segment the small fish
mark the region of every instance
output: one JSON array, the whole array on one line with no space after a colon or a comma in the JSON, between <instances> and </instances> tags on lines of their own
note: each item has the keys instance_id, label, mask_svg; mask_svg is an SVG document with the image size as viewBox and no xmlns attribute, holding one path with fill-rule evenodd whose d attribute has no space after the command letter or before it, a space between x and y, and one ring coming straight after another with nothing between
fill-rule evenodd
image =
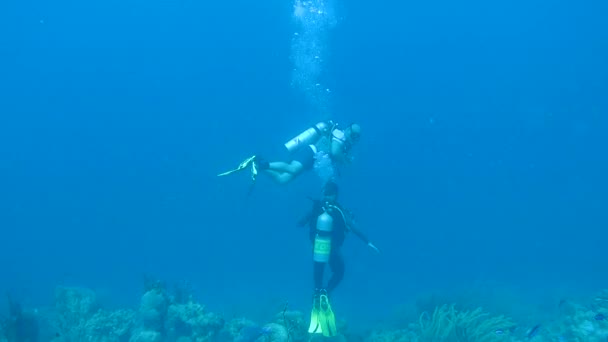
<instances>
[{"instance_id":1,"label":"small fish","mask_svg":"<svg viewBox=\"0 0 608 342\"><path fill-rule=\"evenodd\" d=\"M529 331L526 335L527 338L530 339L536 336L540 330L541 326L541 324L537 324L531 329Z\"/></svg>"},{"instance_id":2,"label":"small fish","mask_svg":"<svg viewBox=\"0 0 608 342\"><path fill-rule=\"evenodd\" d=\"M515 331L516 327L517 326L510 326L512 327L504 328L503 330L503 328L495 330L495 334L498 335L502 335L508 332L509 333L513 333Z\"/></svg>"},{"instance_id":3,"label":"small fish","mask_svg":"<svg viewBox=\"0 0 608 342\"><path fill-rule=\"evenodd\" d=\"M606 316L604 314L600 313L598 313L598 314L594 316L594 319L598 321L602 321L606 319Z\"/></svg>"}]
</instances>

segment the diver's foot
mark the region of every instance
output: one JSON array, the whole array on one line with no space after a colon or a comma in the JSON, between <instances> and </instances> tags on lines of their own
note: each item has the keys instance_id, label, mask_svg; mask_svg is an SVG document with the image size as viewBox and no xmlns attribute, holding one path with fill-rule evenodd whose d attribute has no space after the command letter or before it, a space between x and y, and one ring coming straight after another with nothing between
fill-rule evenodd
<instances>
[{"instance_id":1,"label":"diver's foot","mask_svg":"<svg viewBox=\"0 0 608 342\"><path fill-rule=\"evenodd\" d=\"M313 301L318 301L322 295L323 295L327 296L327 292L325 288L315 288L313 295Z\"/></svg>"},{"instance_id":2,"label":"diver's foot","mask_svg":"<svg viewBox=\"0 0 608 342\"><path fill-rule=\"evenodd\" d=\"M255 155L252 156L246 159L242 162L239 165L237 169L239 170L247 168L247 167L255 162L255 159L258 157Z\"/></svg>"}]
</instances>

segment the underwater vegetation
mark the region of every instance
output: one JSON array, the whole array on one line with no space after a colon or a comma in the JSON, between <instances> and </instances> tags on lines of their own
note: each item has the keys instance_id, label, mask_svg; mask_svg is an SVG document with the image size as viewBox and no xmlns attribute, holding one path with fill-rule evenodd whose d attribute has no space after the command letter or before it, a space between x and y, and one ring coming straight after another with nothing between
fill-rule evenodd
<instances>
[{"instance_id":1,"label":"underwater vegetation","mask_svg":"<svg viewBox=\"0 0 608 342\"><path fill-rule=\"evenodd\" d=\"M435 309L431 316L426 311L421 315L419 324L421 341L462 341L495 342L508 341L510 337L509 335L515 326L512 320L504 316L491 316L480 308L470 311L457 311L454 304L450 305L444 305Z\"/></svg>"},{"instance_id":2,"label":"underwater vegetation","mask_svg":"<svg viewBox=\"0 0 608 342\"><path fill-rule=\"evenodd\" d=\"M373 328L368 332L351 333L345 320L338 320L339 335L332 338L308 334L308 315L300 311L288 310L287 306L262 325L244 317L227 319L206 309L203 305L195 301L189 290L180 288L170 292L161 282L147 280L138 307L113 310L105 309L100 303L95 292L89 289L74 287L56 287L52 307L43 309L26 310L16 301L9 297L8 315L0 320L0 342L36 342L40 341L65 342L263 342L345 341L380 342L588 342L608 342L608 289L598 293L588 303L560 302L558 312L555 317L530 325L520 324L505 315L489 313L480 307L473 308L457 303L435 303L432 310L427 305L416 320L393 327Z\"/></svg>"},{"instance_id":3,"label":"underwater vegetation","mask_svg":"<svg viewBox=\"0 0 608 342\"><path fill-rule=\"evenodd\" d=\"M521 326L512 319L503 315L493 315L480 308L459 310L457 304L445 304L436 306L432 312L423 311L417 323L410 323L404 328L392 330L388 329L374 331L366 337L365 341L382 342L529 342L608 342L608 289L597 294L590 303L572 303L564 301L559 302L559 312L553 319L541 322L531 326Z\"/></svg>"}]
</instances>

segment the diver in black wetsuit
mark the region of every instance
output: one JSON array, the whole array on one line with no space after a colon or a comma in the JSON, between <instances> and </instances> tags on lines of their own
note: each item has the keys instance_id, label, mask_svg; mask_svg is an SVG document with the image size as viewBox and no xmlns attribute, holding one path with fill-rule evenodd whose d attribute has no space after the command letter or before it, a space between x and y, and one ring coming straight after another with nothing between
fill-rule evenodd
<instances>
[{"instance_id":1,"label":"diver in black wetsuit","mask_svg":"<svg viewBox=\"0 0 608 342\"><path fill-rule=\"evenodd\" d=\"M323 188L323 200L314 200L313 207L310 213L301 219L297 224L302 227L308 224L310 228L309 235L311 241L314 245L318 238L326 237L330 238L329 254L326 262L315 259L313 266L314 284L315 292L323 289L329 293L335 289L343 278L344 274L344 260L341 254L340 249L348 232L352 232L376 252L379 252L378 248L360 231L357 229L353 215L350 211L341 206L337 201L338 189L337 183L329 181ZM327 232L319 229L318 224L318 218L324 213L331 215L332 225L331 232ZM332 274L327 286L323 286L323 276L326 263L329 264Z\"/></svg>"},{"instance_id":2,"label":"diver in black wetsuit","mask_svg":"<svg viewBox=\"0 0 608 342\"><path fill-rule=\"evenodd\" d=\"M299 221L300 226L310 225L310 238L313 244L313 264L314 292L310 323L308 332L314 334L322 334L327 337L337 336L336 320L329 301L329 293L333 291L343 279L344 273L344 261L340 249L348 232L352 232L356 235L375 251L379 252L375 245L356 228L352 213L345 209L337 202L338 190L337 184L333 182L328 182L323 189L323 199L319 201L314 201L313 210ZM332 273L327 286L323 286L325 264L329 264Z\"/></svg>"},{"instance_id":3,"label":"diver in black wetsuit","mask_svg":"<svg viewBox=\"0 0 608 342\"><path fill-rule=\"evenodd\" d=\"M251 169L251 178L254 183L259 172L262 171L267 174L275 181L280 184L288 183L304 172L313 169L315 162L318 158L328 158L334 167L349 164L352 160L350 153L353 147L359 141L361 133L361 126L355 122L342 129L336 123L330 121L326 122L320 122L306 130L287 142L284 146L291 156L289 161L269 161L256 154L246 159L235 169L218 174L218 176L226 176L245 169Z\"/></svg>"}]
</instances>

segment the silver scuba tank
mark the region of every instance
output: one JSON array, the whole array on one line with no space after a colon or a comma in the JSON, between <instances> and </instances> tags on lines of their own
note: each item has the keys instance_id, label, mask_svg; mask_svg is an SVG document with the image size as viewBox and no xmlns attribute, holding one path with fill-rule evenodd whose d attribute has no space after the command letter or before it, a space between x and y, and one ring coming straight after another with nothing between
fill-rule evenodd
<instances>
[{"instance_id":1,"label":"silver scuba tank","mask_svg":"<svg viewBox=\"0 0 608 342\"><path fill-rule=\"evenodd\" d=\"M316 143L319 138L324 134L328 132L331 128L330 123L326 122L320 122L315 125L309 128L298 135L284 144L285 148L291 153L292 153L301 147Z\"/></svg>"},{"instance_id":2,"label":"silver scuba tank","mask_svg":"<svg viewBox=\"0 0 608 342\"><path fill-rule=\"evenodd\" d=\"M316 228L318 232L315 237L314 243L313 254L313 260L316 262L326 263L329 262L331 251L331 233L333 229L333 217L326 212L323 212L317 219Z\"/></svg>"}]
</instances>

